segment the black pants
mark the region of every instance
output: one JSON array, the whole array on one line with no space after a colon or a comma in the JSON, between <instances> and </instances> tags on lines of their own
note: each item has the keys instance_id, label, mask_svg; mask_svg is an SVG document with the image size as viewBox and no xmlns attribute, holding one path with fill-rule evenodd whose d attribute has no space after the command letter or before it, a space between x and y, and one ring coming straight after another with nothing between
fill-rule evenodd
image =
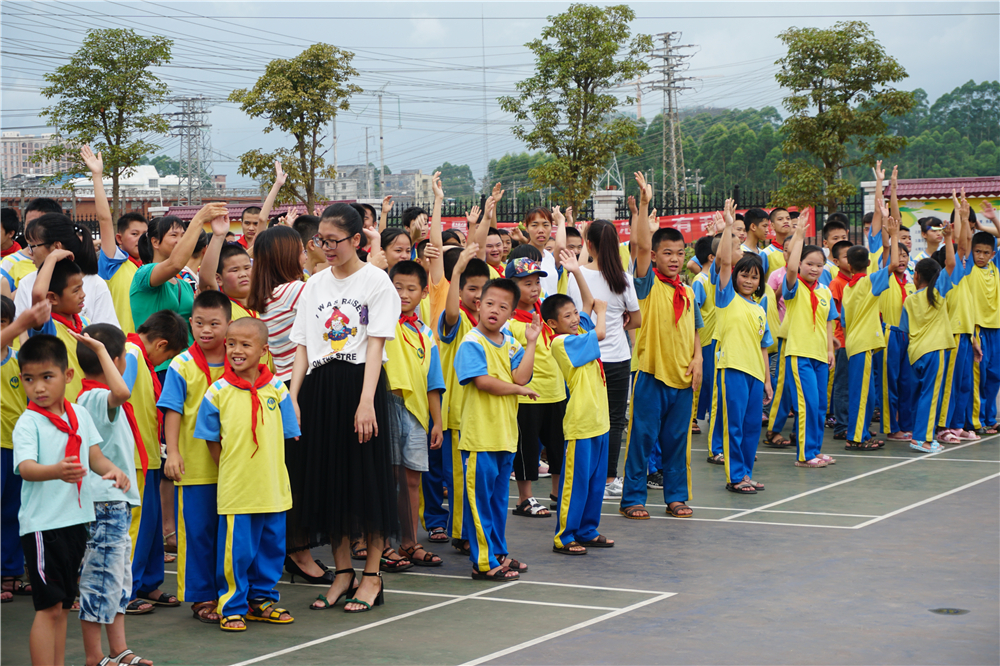
<instances>
[{"instance_id":1,"label":"black pants","mask_svg":"<svg viewBox=\"0 0 1000 666\"><path fill-rule=\"evenodd\" d=\"M534 481L538 479L539 444L546 447L548 465L551 473L560 474L562 469L565 444L562 426L567 400L561 402L540 404L534 403L521 403L518 407L518 417L519 439L513 465L516 481Z\"/></svg>"},{"instance_id":2,"label":"black pants","mask_svg":"<svg viewBox=\"0 0 1000 666\"><path fill-rule=\"evenodd\" d=\"M630 360L607 363L603 364L606 379L610 421L607 473L608 477L618 477L618 463L623 435L627 425L627 407L630 379Z\"/></svg>"}]
</instances>

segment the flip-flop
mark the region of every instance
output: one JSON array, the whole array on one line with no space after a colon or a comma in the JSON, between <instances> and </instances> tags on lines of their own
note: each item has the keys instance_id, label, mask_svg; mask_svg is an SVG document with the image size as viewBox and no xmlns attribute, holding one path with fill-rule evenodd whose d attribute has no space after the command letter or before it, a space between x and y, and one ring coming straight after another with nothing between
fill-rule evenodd
<instances>
[{"instance_id":1,"label":"flip-flop","mask_svg":"<svg viewBox=\"0 0 1000 666\"><path fill-rule=\"evenodd\" d=\"M140 591L137 595L138 599L157 605L169 607L176 607L181 605L181 601L176 596L163 592L160 593L159 597L154 598L152 594L145 594Z\"/></svg>"},{"instance_id":2,"label":"flip-flop","mask_svg":"<svg viewBox=\"0 0 1000 666\"><path fill-rule=\"evenodd\" d=\"M559 546L553 545L553 552L571 556L581 556L587 554L587 549L582 547L582 545L575 541L573 541L560 548ZM581 550L571 550L574 546L584 548Z\"/></svg>"}]
</instances>

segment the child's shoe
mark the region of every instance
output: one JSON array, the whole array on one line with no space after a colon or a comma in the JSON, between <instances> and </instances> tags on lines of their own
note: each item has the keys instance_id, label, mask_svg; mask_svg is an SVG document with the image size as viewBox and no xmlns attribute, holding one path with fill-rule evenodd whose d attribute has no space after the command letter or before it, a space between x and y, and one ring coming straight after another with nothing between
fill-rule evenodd
<instances>
[{"instance_id":1,"label":"child's shoe","mask_svg":"<svg viewBox=\"0 0 1000 666\"><path fill-rule=\"evenodd\" d=\"M963 430L956 430L959 439L963 441L978 441L982 438L978 434L973 431Z\"/></svg>"}]
</instances>

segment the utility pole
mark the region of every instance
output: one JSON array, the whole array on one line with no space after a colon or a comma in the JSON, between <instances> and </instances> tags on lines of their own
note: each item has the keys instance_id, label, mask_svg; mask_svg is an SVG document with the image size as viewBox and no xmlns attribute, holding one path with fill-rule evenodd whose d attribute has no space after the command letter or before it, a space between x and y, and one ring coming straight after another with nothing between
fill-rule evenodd
<instances>
[{"instance_id":1,"label":"utility pole","mask_svg":"<svg viewBox=\"0 0 1000 666\"><path fill-rule=\"evenodd\" d=\"M365 166L367 198L371 199L371 170L369 167L370 161L369 163L368 139L369 127L365 127Z\"/></svg>"},{"instance_id":2,"label":"utility pole","mask_svg":"<svg viewBox=\"0 0 1000 666\"><path fill-rule=\"evenodd\" d=\"M486 90L486 65L485 42L485 27L484 10L481 4L481 42L482 64L483 107L484 154L484 173L487 181L487 185L483 192L488 192L490 187L488 170L489 162L488 127L488 98Z\"/></svg>"},{"instance_id":3,"label":"utility pole","mask_svg":"<svg viewBox=\"0 0 1000 666\"><path fill-rule=\"evenodd\" d=\"M663 64L657 67L663 76L660 82L654 84L654 90L661 90L663 94L663 103L662 116L663 122L661 156L662 169L661 190L665 196L668 190L668 155L669 157L669 188L672 204L677 206L684 183L684 162L677 107L677 92L690 88L679 84L692 78L680 77L676 75L686 64L684 60L690 56L678 53L679 49L689 48L693 45L680 45L676 43L680 37L679 32L669 32L658 35L664 45L653 53L654 57L662 59Z\"/></svg>"},{"instance_id":4,"label":"utility pole","mask_svg":"<svg viewBox=\"0 0 1000 666\"><path fill-rule=\"evenodd\" d=\"M338 146L337 139L337 134L336 115L334 115L332 119L332 126L333 148L333 159L334 165L335 179L338 165L338 154L337 150Z\"/></svg>"}]
</instances>

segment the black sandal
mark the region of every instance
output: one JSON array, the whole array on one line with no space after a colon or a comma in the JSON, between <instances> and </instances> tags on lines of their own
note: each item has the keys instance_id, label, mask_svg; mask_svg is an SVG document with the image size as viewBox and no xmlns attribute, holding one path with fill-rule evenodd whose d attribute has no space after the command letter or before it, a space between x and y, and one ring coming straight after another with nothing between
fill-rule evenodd
<instances>
[{"instance_id":1,"label":"black sandal","mask_svg":"<svg viewBox=\"0 0 1000 666\"><path fill-rule=\"evenodd\" d=\"M471 555L471 548L469 542L466 540L460 539L452 539L451 542L452 547L459 551L462 555L469 556Z\"/></svg>"},{"instance_id":2,"label":"black sandal","mask_svg":"<svg viewBox=\"0 0 1000 666\"><path fill-rule=\"evenodd\" d=\"M318 595L316 599L309 607L312 610L326 610L334 607L337 602L342 598L346 597L350 598L355 594L358 586L355 569L351 569L337 570L333 572L334 576L350 573L352 576L352 582L348 585L347 589L331 602L326 596L322 594ZM317 602L321 602L324 604L320 606L314 605Z\"/></svg>"},{"instance_id":3,"label":"black sandal","mask_svg":"<svg viewBox=\"0 0 1000 666\"><path fill-rule=\"evenodd\" d=\"M426 550L422 545L418 543L408 548L401 546L399 552L414 565L426 567L436 567L443 565L443 560L431 552ZM424 556L420 558L416 557L415 552L424 551Z\"/></svg>"},{"instance_id":4,"label":"black sandal","mask_svg":"<svg viewBox=\"0 0 1000 666\"><path fill-rule=\"evenodd\" d=\"M575 556L587 555L587 549L576 541L572 541L562 547L560 547L553 545L553 552L566 555ZM574 547L578 548L583 550L573 550Z\"/></svg>"},{"instance_id":5,"label":"black sandal","mask_svg":"<svg viewBox=\"0 0 1000 666\"><path fill-rule=\"evenodd\" d=\"M435 527L428 534L428 540L433 543L447 543L450 539L445 529L441 527Z\"/></svg>"},{"instance_id":6,"label":"black sandal","mask_svg":"<svg viewBox=\"0 0 1000 666\"><path fill-rule=\"evenodd\" d=\"M384 601L384 581L382 580L380 572L363 572L362 577L369 577L378 576L380 585L379 590L372 604L357 598L349 598L345 600L345 605L344 612L349 613L358 613L370 611L373 607L383 605ZM365 608L355 609L347 609L346 606L351 603L360 604L365 606ZM354 589L355 595L360 587Z\"/></svg>"},{"instance_id":7,"label":"black sandal","mask_svg":"<svg viewBox=\"0 0 1000 666\"><path fill-rule=\"evenodd\" d=\"M745 480L736 484L730 483L726 483L726 490L739 494L749 495L758 493L757 491L750 482Z\"/></svg>"},{"instance_id":8,"label":"black sandal","mask_svg":"<svg viewBox=\"0 0 1000 666\"><path fill-rule=\"evenodd\" d=\"M725 465L724 454L720 453L708 457L707 460L708 463L716 465Z\"/></svg>"},{"instance_id":9,"label":"black sandal","mask_svg":"<svg viewBox=\"0 0 1000 666\"><path fill-rule=\"evenodd\" d=\"M512 558L508 559L508 555L498 555L497 559L499 563L507 568L523 574L528 572L528 565L521 563L517 560Z\"/></svg>"},{"instance_id":10,"label":"black sandal","mask_svg":"<svg viewBox=\"0 0 1000 666\"><path fill-rule=\"evenodd\" d=\"M352 541L350 545L351 551L351 559L356 560L363 561L367 559L367 547L362 545L361 539L356 541ZM363 555L361 551L365 551Z\"/></svg>"},{"instance_id":11,"label":"black sandal","mask_svg":"<svg viewBox=\"0 0 1000 666\"><path fill-rule=\"evenodd\" d=\"M845 445L845 450L854 451L872 451L880 449L883 445L873 439L869 439L859 443L848 441Z\"/></svg>"},{"instance_id":12,"label":"black sandal","mask_svg":"<svg viewBox=\"0 0 1000 666\"><path fill-rule=\"evenodd\" d=\"M595 539L588 541L581 542L581 545L590 548L590 547L599 548L614 548L615 542L606 538L604 535L599 534Z\"/></svg>"},{"instance_id":13,"label":"black sandal","mask_svg":"<svg viewBox=\"0 0 1000 666\"><path fill-rule=\"evenodd\" d=\"M481 580L497 582L515 581L519 579L519 573L513 569L500 568L495 573L483 572L473 568L471 575L474 580Z\"/></svg>"},{"instance_id":14,"label":"black sandal","mask_svg":"<svg viewBox=\"0 0 1000 666\"><path fill-rule=\"evenodd\" d=\"M540 504L536 499L532 497L520 503L517 507L512 510L513 515L536 518L543 518L552 516L550 511Z\"/></svg>"},{"instance_id":15,"label":"black sandal","mask_svg":"<svg viewBox=\"0 0 1000 666\"><path fill-rule=\"evenodd\" d=\"M127 605L125 613L128 615L137 615L150 613L155 610L155 606L144 600L138 599L134 599ZM149 608L142 608L145 604Z\"/></svg>"},{"instance_id":16,"label":"black sandal","mask_svg":"<svg viewBox=\"0 0 1000 666\"><path fill-rule=\"evenodd\" d=\"M394 549L389 545L383 550L380 562L380 571L385 572L400 572L408 570L414 566L411 561L403 557L395 560L391 558L391 554L395 553Z\"/></svg>"},{"instance_id":17,"label":"black sandal","mask_svg":"<svg viewBox=\"0 0 1000 666\"><path fill-rule=\"evenodd\" d=\"M793 442L782 437L780 432L766 431L763 443L766 447L781 449L787 448L793 444Z\"/></svg>"}]
</instances>

